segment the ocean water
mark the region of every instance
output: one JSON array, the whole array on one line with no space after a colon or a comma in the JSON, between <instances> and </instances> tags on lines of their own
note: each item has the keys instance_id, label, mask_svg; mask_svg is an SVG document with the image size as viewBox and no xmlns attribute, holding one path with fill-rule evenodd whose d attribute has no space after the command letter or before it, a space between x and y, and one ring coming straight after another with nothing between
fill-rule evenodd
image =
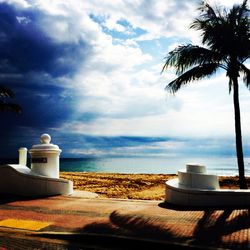
<instances>
[{"instance_id":1,"label":"ocean water","mask_svg":"<svg viewBox=\"0 0 250 250\"><path fill-rule=\"evenodd\" d=\"M180 169L185 169L185 165L188 163L195 163L205 165L208 173L220 175L238 175L237 162L236 158L232 157L201 157L197 158L185 157L174 157L172 158L89 158L91 159L83 158L68 158L60 160L60 170L70 172L98 172L121 173L136 173L175 174ZM250 177L250 158L245 158L245 174Z\"/></svg>"},{"instance_id":2,"label":"ocean water","mask_svg":"<svg viewBox=\"0 0 250 250\"><path fill-rule=\"evenodd\" d=\"M192 157L185 156L181 157L171 157L165 158L161 157L147 158L148 157L142 158L60 158L60 171L73 172L98 172L121 173L141 173L170 174L174 174L181 169L185 169L186 163L195 163L205 165L208 173L220 175L238 175L237 160L235 157ZM246 176L250 176L250 157L244 158L245 166L245 172ZM0 164L9 163L15 164L18 163L18 159L0 159ZM30 161L28 161L28 166L30 166Z\"/></svg>"}]
</instances>

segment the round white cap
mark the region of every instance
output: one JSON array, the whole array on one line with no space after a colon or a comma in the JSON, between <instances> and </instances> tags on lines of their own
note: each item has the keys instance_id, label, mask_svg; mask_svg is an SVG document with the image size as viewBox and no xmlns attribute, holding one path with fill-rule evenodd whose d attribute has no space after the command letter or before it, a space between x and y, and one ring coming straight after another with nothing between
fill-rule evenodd
<instances>
[{"instance_id":1,"label":"round white cap","mask_svg":"<svg viewBox=\"0 0 250 250\"><path fill-rule=\"evenodd\" d=\"M195 173L206 173L206 167L203 165L198 164L194 163L188 163L190 164L186 164L186 171L190 173L190 172Z\"/></svg>"},{"instance_id":2,"label":"round white cap","mask_svg":"<svg viewBox=\"0 0 250 250\"><path fill-rule=\"evenodd\" d=\"M51 136L48 134L42 134L40 138L40 140L41 144L33 145L31 150L29 151L30 153L35 152L42 151L40 152L45 151L49 152L47 151L61 152L61 150L58 146L51 143L50 144L51 140Z\"/></svg>"},{"instance_id":3,"label":"round white cap","mask_svg":"<svg viewBox=\"0 0 250 250\"><path fill-rule=\"evenodd\" d=\"M42 134L40 138L40 142L43 144L49 144L51 141L51 136L48 134Z\"/></svg>"}]
</instances>

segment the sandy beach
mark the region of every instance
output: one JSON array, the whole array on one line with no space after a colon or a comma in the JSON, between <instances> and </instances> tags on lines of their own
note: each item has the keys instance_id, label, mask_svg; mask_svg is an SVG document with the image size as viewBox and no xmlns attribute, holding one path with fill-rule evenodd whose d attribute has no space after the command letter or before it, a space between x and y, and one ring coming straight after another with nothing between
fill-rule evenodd
<instances>
[{"instance_id":1,"label":"sandy beach","mask_svg":"<svg viewBox=\"0 0 250 250\"><path fill-rule=\"evenodd\" d=\"M174 174L127 174L107 173L85 172L61 172L60 175L61 178L72 180L74 184L74 189L79 190L83 190L97 193L102 198L115 198L130 199L153 200L160 200L164 199L165 193L165 181L178 177ZM221 188L226 189L226 188L233 189L239 188L238 183L238 177L232 176L220 176L219 179ZM248 187L250 187L250 177L247 177Z\"/></svg>"}]
</instances>

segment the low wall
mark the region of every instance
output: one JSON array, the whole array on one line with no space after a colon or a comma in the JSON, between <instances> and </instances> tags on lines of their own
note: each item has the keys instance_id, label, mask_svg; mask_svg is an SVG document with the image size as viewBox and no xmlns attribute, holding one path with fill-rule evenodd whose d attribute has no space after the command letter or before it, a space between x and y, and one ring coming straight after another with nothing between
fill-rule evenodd
<instances>
[{"instance_id":1,"label":"low wall","mask_svg":"<svg viewBox=\"0 0 250 250\"><path fill-rule=\"evenodd\" d=\"M177 205L191 206L235 206L250 207L250 190L243 190L239 189L235 190L229 189L217 189L213 190L205 189L197 189L187 188L184 186L179 184L179 179L173 179L166 182L166 191L165 202Z\"/></svg>"},{"instance_id":2,"label":"low wall","mask_svg":"<svg viewBox=\"0 0 250 250\"><path fill-rule=\"evenodd\" d=\"M67 195L73 193L73 184L71 181L63 179L51 178L33 174L31 170L25 166L17 165L2 165L0 168L0 193L20 195L27 196L39 196L62 195Z\"/></svg>"}]
</instances>

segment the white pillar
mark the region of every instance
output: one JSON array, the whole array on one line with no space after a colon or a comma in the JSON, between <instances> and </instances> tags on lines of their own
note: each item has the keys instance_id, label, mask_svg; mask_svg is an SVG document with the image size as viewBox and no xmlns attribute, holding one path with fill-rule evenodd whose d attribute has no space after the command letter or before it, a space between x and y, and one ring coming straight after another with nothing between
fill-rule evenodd
<instances>
[{"instance_id":1,"label":"white pillar","mask_svg":"<svg viewBox=\"0 0 250 250\"><path fill-rule=\"evenodd\" d=\"M19 148L19 165L23 165L26 166L27 164L27 148L23 147L21 148Z\"/></svg>"},{"instance_id":2,"label":"white pillar","mask_svg":"<svg viewBox=\"0 0 250 250\"><path fill-rule=\"evenodd\" d=\"M32 146L32 148L29 152L31 156L31 169L34 173L45 176L55 178L59 178L59 158L61 151L58 146L51 143L50 144L51 139L50 135L46 134L42 134L40 140L41 144L36 145Z\"/></svg>"}]
</instances>

